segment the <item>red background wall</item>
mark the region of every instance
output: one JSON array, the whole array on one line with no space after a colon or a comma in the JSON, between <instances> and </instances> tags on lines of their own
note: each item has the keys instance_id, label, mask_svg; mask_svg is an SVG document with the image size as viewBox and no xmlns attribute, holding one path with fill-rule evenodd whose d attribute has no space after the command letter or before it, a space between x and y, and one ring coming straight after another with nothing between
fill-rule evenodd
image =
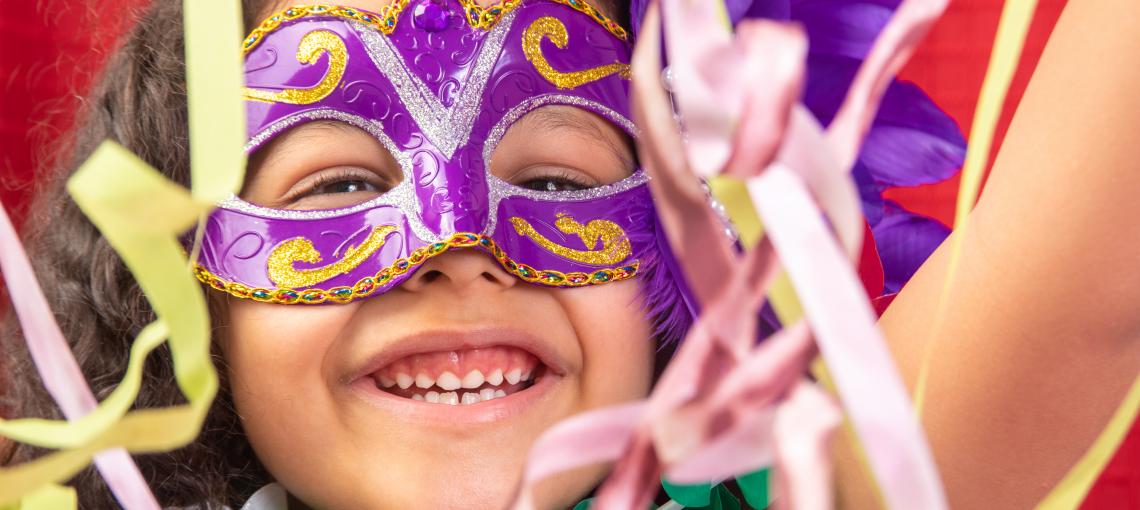
<instances>
[{"instance_id":1,"label":"red background wall","mask_svg":"<svg viewBox=\"0 0 1140 510\"><path fill-rule=\"evenodd\" d=\"M0 200L17 221L24 213L32 189L34 171L59 143L78 104L76 93L81 95L113 46L115 35L121 33L132 16L123 14L141 0L100 0L98 14L86 11L75 2L41 0L35 7L25 0L0 0ZM919 83L967 132L973 117L974 103L982 81L1002 2L998 0L955 0L901 77ZM1140 421L1136 426L1083 505L1082 509L1140 510ZM1049 34L1063 6L1065 0L1042 0L1026 45L1026 53L1011 90L1010 99L997 136L1001 139ZM951 223L958 178L937 185L889 191L887 195L911 209Z\"/></svg>"}]
</instances>

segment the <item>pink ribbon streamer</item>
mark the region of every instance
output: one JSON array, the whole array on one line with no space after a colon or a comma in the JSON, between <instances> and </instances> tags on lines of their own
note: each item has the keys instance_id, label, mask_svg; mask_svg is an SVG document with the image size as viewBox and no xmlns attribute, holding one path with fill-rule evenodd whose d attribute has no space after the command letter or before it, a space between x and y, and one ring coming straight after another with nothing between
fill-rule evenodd
<instances>
[{"instance_id":1,"label":"pink ribbon streamer","mask_svg":"<svg viewBox=\"0 0 1140 510\"><path fill-rule=\"evenodd\" d=\"M774 443L777 451L776 476L778 480L778 493L785 496L775 498L775 505L778 510L829 510L834 508L832 480L830 439L842 420L838 406L830 396L812 384L801 383L793 389L784 405L780 406L775 419Z\"/></svg>"},{"instance_id":2,"label":"pink ribbon streamer","mask_svg":"<svg viewBox=\"0 0 1140 510\"><path fill-rule=\"evenodd\" d=\"M679 483L721 479L775 462L782 471L786 503L797 508L828 508L832 500L819 497L832 482L826 445L838 420L834 404L817 389L798 383L814 350L806 325L790 325L759 348L752 347L756 311L776 271L774 253L778 253L796 287L818 345L866 451L889 508L945 509L945 498L924 435L910 411L910 403L849 260L859 253L863 231L856 190L848 173L889 80L945 6L945 0L907 0L884 31L858 76L831 130L825 132L796 100L802 85L805 42L799 30L766 22L745 22L735 38L716 25L715 9L706 1L664 0L676 101L688 139L676 132L668 99L658 84L660 29L657 5L650 5L634 60L634 112L642 132L639 148L669 241L697 302L704 310L641 412L620 428L620 437L604 444L606 457L622 456L594 502L598 508L636 508L648 503L663 472ZM744 179L770 236L742 257L736 255L695 176L709 176L721 171ZM544 436L532 453L531 462L568 469L599 458L600 453L554 447ZM557 440L576 445L604 432L606 427L559 429ZM820 217L820 206L832 223L833 233ZM591 416L617 420L603 409Z\"/></svg>"},{"instance_id":3,"label":"pink ribbon streamer","mask_svg":"<svg viewBox=\"0 0 1140 510\"><path fill-rule=\"evenodd\" d=\"M723 478L767 465L772 459L771 425L778 400L800 380L814 352L806 326L790 326L760 347L753 347L757 310L776 271L771 245L765 241L739 258L685 160L664 91L655 83L659 65L657 11L653 5L642 38L635 61L636 114L643 129L642 158L654 176L650 183L661 204L662 220L671 240L686 240L673 246L698 301L705 310L663 375L638 422L622 429L622 458L594 501L598 508L637 508L649 502L664 471L682 482ZM797 30L762 25L749 32L754 41L744 43L740 59L753 58L762 44L783 39L791 43L778 45L791 55L773 59L773 68L784 67L784 81L771 85L778 97L795 98L802 82L803 35ZM552 447L552 441L578 445L606 427L572 430L557 428L542 437L532 452L531 465L573 467L599 460L600 452ZM752 115L767 115L765 119L749 121L782 132L790 117L791 107L766 108L757 100ZM529 508L529 488L538 472L552 474L549 469L529 469L516 508ZM741 156L760 162L773 161L779 144L772 143ZM739 165L743 171L759 172L763 165ZM590 415L595 419L610 417L605 410ZM702 246L699 256L686 248Z\"/></svg>"},{"instance_id":4,"label":"pink ribbon streamer","mask_svg":"<svg viewBox=\"0 0 1140 510\"><path fill-rule=\"evenodd\" d=\"M905 388L875 322L876 318L857 279L840 249L832 239L802 183L792 170L777 165L748 183L749 190L777 250L788 255L782 259L795 285L809 323L854 427L863 443L869 463L889 508L913 508L932 509L946 508L945 496L924 435L914 416Z\"/></svg>"},{"instance_id":5,"label":"pink ribbon streamer","mask_svg":"<svg viewBox=\"0 0 1140 510\"><path fill-rule=\"evenodd\" d=\"M671 62L697 63L713 57L719 61L700 70L696 66L680 65L671 68L676 90L685 90L684 94L675 96L688 135L683 148L689 168L698 175L709 177L720 172L732 153L732 137L740 114L722 106L725 102L731 105L739 104L747 94L741 81L730 74L733 69L729 62L740 62L727 50L732 44L731 33L726 29L722 11L718 13L714 3L706 0L662 0L666 14L664 21L667 33L690 33L684 41L668 41L667 50ZM717 73L716 79L705 79L699 75L703 72Z\"/></svg>"},{"instance_id":6,"label":"pink ribbon streamer","mask_svg":"<svg viewBox=\"0 0 1140 510\"><path fill-rule=\"evenodd\" d=\"M75 420L94 410L97 403L58 325L35 276L19 238L4 209L0 204L0 269L6 280L13 308L20 322L29 351L45 386L68 420ZM123 449L112 449L97 454L94 459L95 465L120 504L128 510L156 510L160 508L129 453ZM17 296L11 289L21 289Z\"/></svg>"},{"instance_id":7,"label":"pink ribbon streamer","mask_svg":"<svg viewBox=\"0 0 1140 510\"><path fill-rule=\"evenodd\" d=\"M860 199L853 179L836 162L829 150L825 132L812 113L804 106L797 104L793 111L785 142L777 158L778 163L794 170L807 186L813 197L821 206L850 260L857 261L863 245L865 231Z\"/></svg>"},{"instance_id":8,"label":"pink ribbon streamer","mask_svg":"<svg viewBox=\"0 0 1140 510\"><path fill-rule=\"evenodd\" d=\"M545 432L533 445L514 507L520 510L529 510L535 508L530 488L539 481L551 475L587 464L613 461L626 451L646 406L644 400L629 404L606 408L581 414L560 422Z\"/></svg>"}]
</instances>

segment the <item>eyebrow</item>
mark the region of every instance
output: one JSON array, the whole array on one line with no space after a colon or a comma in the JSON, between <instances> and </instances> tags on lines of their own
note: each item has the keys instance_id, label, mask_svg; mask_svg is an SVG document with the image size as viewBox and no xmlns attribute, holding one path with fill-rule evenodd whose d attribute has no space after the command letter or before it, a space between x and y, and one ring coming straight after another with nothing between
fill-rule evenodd
<instances>
[{"instance_id":1,"label":"eyebrow","mask_svg":"<svg viewBox=\"0 0 1140 510\"><path fill-rule=\"evenodd\" d=\"M603 145L621 162L631 169L636 169L636 152L632 145L632 139L627 136L622 137L624 144L603 132L599 126L584 114L570 107L562 108L541 108L533 111L524 117L524 121L533 122L541 129L553 131L567 129Z\"/></svg>"}]
</instances>

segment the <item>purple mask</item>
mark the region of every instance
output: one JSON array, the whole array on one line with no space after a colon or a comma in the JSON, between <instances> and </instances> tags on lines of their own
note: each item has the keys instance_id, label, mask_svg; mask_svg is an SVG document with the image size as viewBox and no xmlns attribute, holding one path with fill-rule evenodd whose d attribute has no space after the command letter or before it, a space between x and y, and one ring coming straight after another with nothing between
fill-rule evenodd
<instances>
[{"instance_id":1,"label":"purple mask","mask_svg":"<svg viewBox=\"0 0 1140 510\"><path fill-rule=\"evenodd\" d=\"M220 204L207 221L197 273L201 281L238 297L283 304L345 303L391 290L428 259L453 249L470 248L485 250L509 273L534 284L566 288L631 279L658 255L654 209L644 173L640 171L616 183L586 190L546 192L529 190L503 182L489 172L490 157L506 130L526 113L545 105L568 105L595 113L633 135L628 102L630 49L624 29L581 0L510 1L485 10L466 0L451 5L439 0L421 0L411 7L406 0L397 0L382 14L331 6L293 7L267 20L245 41L249 151L253 152L284 131L310 121L329 120L347 123L370 133L391 152L403 171L401 183L373 200L342 209L299 211L259 207L234 197Z\"/></svg>"}]
</instances>

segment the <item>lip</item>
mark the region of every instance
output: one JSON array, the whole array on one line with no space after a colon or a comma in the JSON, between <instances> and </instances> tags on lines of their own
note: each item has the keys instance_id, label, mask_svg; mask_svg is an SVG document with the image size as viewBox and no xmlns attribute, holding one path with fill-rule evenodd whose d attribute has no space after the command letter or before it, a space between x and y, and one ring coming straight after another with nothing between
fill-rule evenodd
<instances>
[{"instance_id":1,"label":"lip","mask_svg":"<svg viewBox=\"0 0 1140 510\"><path fill-rule=\"evenodd\" d=\"M344 380L353 392L367 403L412 420L436 423L451 421L474 423L494 421L519 414L545 398L554 390L557 384L569 371L569 363L539 338L520 330L488 327L484 328L465 328L461 331L449 330L423 332L403 337L388 345L365 361L358 369L352 371ZM545 366L544 374L530 388L507 396L475 404L454 406L421 402L397 396L377 388L371 374L403 357L421 353L495 347L504 346L522 349L536 356Z\"/></svg>"}]
</instances>

